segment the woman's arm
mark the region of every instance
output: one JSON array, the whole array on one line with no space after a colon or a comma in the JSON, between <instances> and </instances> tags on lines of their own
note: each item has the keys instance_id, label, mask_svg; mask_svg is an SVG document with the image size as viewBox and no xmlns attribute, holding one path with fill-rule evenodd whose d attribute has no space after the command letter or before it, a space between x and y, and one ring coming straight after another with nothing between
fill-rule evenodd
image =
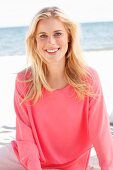
<instances>
[{"instance_id":1,"label":"woman's arm","mask_svg":"<svg viewBox=\"0 0 113 170\"><path fill-rule=\"evenodd\" d=\"M25 103L20 104L23 98L25 90L25 86L24 88L25 83L19 82L17 79L16 81L14 97L14 105L16 113L16 137L17 153L18 151L17 155L20 161L26 169L31 170L41 170L41 167L39 159L39 154L38 149L35 143L33 136L32 131L28 114L27 108Z\"/></svg>"},{"instance_id":2,"label":"woman's arm","mask_svg":"<svg viewBox=\"0 0 113 170\"><path fill-rule=\"evenodd\" d=\"M95 98L91 98L90 100L89 115L89 132L90 138L93 144L97 154L99 161L100 166L102 170L113 170L113 141L112 136L110 131L110 127L108 119L108 116L105 103L100 81L97 73L94 70L94 81L93 88L96 95Z\"/></svg>"}]
</instances>

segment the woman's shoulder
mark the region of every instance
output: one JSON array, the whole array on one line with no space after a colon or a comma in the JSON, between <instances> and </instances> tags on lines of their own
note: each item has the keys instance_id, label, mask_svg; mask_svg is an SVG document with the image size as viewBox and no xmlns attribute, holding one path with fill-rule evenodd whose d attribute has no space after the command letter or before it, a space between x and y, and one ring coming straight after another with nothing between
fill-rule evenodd
<instances>
[{"instance_id":1,"label":"woman's shoulder","mask_svg":"<svg viewBox=\"0 0 113 170\"><path fill-rule=\"evenodd\" d=\"M16 77L16 81L23 81L23 82L28 80L32 78L32 71L31 67L27 67L29 68L24 68L26 69L19 71L21 72L18 72Z\"/></svg>"},{"instance_id":2,"label":"woman's shoulder","mask_svg":"<svg viewBox=\"0 0 113 170\"><path fill-rule=\"evenodd\" d=\"M95 68L91 67L88 66L87 68L87 72L90 78L89 80L92 80L94 82L98 80L99 78L99 74L97 70Z\"/></svg>"},{"instance_id":3,"label":"woman's shoulder","mask_svg":"<svg viewBox=\"0 0 113 170\"><path fill-rule=\"evenodd\" d=\"M16 91L18 91L19 95L20 93L22 97L22 95L26 95L26 94L30 87L32 80L32 71L30 67L28 68L27 68L19 72L18 72L15 82L15 87Z\"/></svg>"},{"instance_id":4,"label":"woman's shoulder","mask_svg":"<svg viewBox=\"0 0 113 170\"><path fill-rule=\"evenodd\" d=\"M92 67L88 66L87 69L87 70L89 73L90 74L93 76L98 75L98 73L96 69Z\"/></svg>"},{"instance_id":5,"label":"woman's shoulder","mask_svg":"<svg viewBox=\"0 0 113 170\"><path fill-rule=\"evenodd\" d=\"M97 92L100 93L101 91L101 84L100 77L98 72L95 68L89 67L88 68L88 72L90 76L89 75L90 79L89 77L89 82L94 92L97 93Z\"/></svg>"}]
</instances>

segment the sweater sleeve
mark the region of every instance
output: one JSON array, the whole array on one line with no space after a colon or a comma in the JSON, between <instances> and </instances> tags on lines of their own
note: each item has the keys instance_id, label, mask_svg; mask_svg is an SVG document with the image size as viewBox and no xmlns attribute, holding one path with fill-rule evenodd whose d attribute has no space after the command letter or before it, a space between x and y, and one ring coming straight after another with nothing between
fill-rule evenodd
<instances>
[{"instance_id":1,"label":"sweater sleeve","mask_svg":"<svg viewBox=\"0 0 113 170\"><path fill-rule=\"evenodd\" d=\"M23 95L26 89L25 88L25 83L20 82L16 79L15 87L14 100L14 105L16 113L16 140L17 150L18 154L17 154L20 161L25 168L27 170L41 170L41 166L40 164L38 148L37 147L34 140L31 127L29 118L27 108L27 104L25 103L19 103L22 101L23 97Z\"/></svg>"},{"instance_id":2,"label":"sweater sleeve","mask_svg":"<svg viewBox=\"0 0 113 170\"><path fill-rule=\"evenodd\" d=\"M110 131L110 127L108 117L108 115L105 103L104 98L100 81L98 74L94 71L94 80L93 87L95 95L95 97L94 98L90 98L89 105L89 132L90 138L96 151L99 162L101 169L102 170L113 170L113 141L112 136Z\"/></svg>"}]
</instances>

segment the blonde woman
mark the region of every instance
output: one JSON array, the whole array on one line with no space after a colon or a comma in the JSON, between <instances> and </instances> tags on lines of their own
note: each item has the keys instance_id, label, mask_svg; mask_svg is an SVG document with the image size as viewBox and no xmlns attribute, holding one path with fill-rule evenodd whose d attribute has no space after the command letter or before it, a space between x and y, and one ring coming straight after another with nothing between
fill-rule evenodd
<instances>
[{"instance_id":1,"label":"blonde woman","mask_svg":"<svg viewBox=\"0 0 113 170\"><path fill-rule=\"evenodd\" d=\"M16 115L16 137L15 141L12 141L10 147L10 159L6 158L5 155L9 147L4 151L4 155L0 160L0 169L3 170L24 170L22 169L31 170L51 169L74 170L79 170L94 169L88 166L91 148L94 146L97 154L101 170L113 170L113 141L111 136L105 103L99 78L97 72L93 69L87 66L82 59L82 54L80 49L77 25L65 17L61 10L56 7L49 7L41 10L34 18L29 28L26 43L27 54L30 59L31 65L17 75L15 87L14 103ZM5 164L6 159L10 161Z\"/></svg>"}]
</instances>

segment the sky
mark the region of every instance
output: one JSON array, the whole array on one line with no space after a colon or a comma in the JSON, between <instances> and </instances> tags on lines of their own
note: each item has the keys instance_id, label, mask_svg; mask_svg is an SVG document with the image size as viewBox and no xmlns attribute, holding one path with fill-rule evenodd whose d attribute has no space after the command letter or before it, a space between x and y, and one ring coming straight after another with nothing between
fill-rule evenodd
<instances>
[{"instance_id":1,"label":"sky","mask_svg":"<svg viewBox=\"0 0 113 170\"><path fill-rule=\"evenodd\" d=\"M63 9L66 14L73 19L78 22L90 22L109 21L113 21L113 0L0 0L0 27L16 26L20 26L29 25L31 21L34 16L41 8L49 6L57 6Z\"/></svg>"}]
</instances>

